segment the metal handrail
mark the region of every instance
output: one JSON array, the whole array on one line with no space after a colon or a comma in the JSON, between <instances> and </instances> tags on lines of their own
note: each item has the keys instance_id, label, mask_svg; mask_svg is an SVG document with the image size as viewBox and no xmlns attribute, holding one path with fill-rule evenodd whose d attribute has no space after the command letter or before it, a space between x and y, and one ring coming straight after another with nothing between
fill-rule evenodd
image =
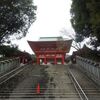
<instances>
[{"instance_id":1,"label":"metal handrail","mask_svg":"<svg viewBox=\"0 0 100 100\"><path fill-rule=\"evenodd\" d=\"M81 87L76 79L73 74L69 69L68 67L68 70L73 80L75 87L77 90L81 99L82 100L89 100L87 96ZM80 89L81 93L79 91ZM78 89L77 87L78 85ZM82 95L83 95L83 96L82 97Z\"/></svg>"},{"instance_id":2,"label":"metal handrail","mask_svg":"<svg viewBox=\"0 0 100 100\"><path fill-rule=\"evenodd\" d=\"M1 63L8 61L12 60L10 61L17 59L19 59L19 57L14 58L1 61L0 62Z\"/></svg>"}]
</instances>

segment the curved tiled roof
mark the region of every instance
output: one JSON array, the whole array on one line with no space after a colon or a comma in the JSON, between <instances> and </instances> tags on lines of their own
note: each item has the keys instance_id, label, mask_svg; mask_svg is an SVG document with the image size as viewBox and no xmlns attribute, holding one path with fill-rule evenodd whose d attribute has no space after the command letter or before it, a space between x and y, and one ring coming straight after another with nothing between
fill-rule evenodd
<instances>
[{"instance_id":1,"label":"curved tiled roof","mask_svg":"<svg viewBox=\"0 0 100 100\"><path fill-rule=\"evenodd\" d=\"M47 42L48 37L41 37L39 41L28 41L28 43L33 51L35 52L38 51L42 52L43 50L46 51L44 50L49 51L50 50L51 51L55 51L56 52L60 50L60 51L68 53L70 49L72 41L73 40L65 40L61 37L49 37L49 39ZM43 40L44 39L46 40Z\"/></svg>"}]
</instances>

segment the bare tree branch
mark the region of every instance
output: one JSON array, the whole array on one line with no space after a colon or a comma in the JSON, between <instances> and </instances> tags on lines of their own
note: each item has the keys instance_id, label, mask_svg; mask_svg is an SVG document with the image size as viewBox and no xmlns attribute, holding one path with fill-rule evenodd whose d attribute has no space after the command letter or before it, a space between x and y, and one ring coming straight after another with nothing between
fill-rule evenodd
<instances>
[{"instance_id":1,"label":"bare tree branch","mask_svg":"<svg viewBox=\"0 0 100 100\"><path fill-rule=\"evenodd\" d=\"M77 43L75 39L75 34L73 32L73 34L66 31L68 30L64 29L60 31L63 35L68 36L66 37L73 40L71 47L76 48L74 49L78 50L82 48L81 43L82 42Z\"/></svg>"}]
</instances>

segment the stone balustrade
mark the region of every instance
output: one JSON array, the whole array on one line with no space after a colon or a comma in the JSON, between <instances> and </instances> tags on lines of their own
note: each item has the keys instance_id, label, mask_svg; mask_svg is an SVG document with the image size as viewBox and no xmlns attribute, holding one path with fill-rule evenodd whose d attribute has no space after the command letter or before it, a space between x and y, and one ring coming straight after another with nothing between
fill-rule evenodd
<instances>
[{"instance_id":1,"label":"stone balustrade","mask_svg":"<svg viewBox=\"0 0 100 100\"><path fill-rule=\"evenodd\" d=\"M3 60L5 61L0 61L0 74L2 74L6 72L11 70L12 69L17 67L21 65L20 64L19 58L12 58L14 59Z\"/></svg>"},{"instance_id":2,"label":"stone balustrade","mask_svg":"<svg viewBox=\"0 0 100 100\"><path fill-rule=\"evenodd\" d=\"M81 66L78 67L83 71L86 72L87 75L98 84L100 85L100 63L98 63L94 61L84 58L77 56L76 59L76 63Z\"/></svg>"}]
</instances>

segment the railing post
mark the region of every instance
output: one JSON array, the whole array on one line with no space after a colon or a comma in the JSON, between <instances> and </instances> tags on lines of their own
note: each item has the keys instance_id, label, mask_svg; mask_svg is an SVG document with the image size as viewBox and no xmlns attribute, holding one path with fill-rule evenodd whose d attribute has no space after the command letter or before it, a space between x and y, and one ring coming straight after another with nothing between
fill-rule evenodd
<instances>
[{"instance_id":1,"label":"railing post","mask_svg":"<svg viewBox=\"0 0 100 100\"><path fill-rule=\"evenodd\" d=\"M20 66L19 58L15 58L11 59L2 61L0 61L0 74L5 73L7 71L12 69L13 68Z\"/></svg>"},{"instance_id":2,"label":"railing post","mask_svg":"<svg viewBox=\"0 0 100 100\"><path fill-rule=\"evenodd\" d=\"M90 60L77 56L76 59L76 63L80 65L80 69L83 71L85 71L88 76L94 81L98 84L100 85L100 64Z\"/></svg>"}]
</instances>

